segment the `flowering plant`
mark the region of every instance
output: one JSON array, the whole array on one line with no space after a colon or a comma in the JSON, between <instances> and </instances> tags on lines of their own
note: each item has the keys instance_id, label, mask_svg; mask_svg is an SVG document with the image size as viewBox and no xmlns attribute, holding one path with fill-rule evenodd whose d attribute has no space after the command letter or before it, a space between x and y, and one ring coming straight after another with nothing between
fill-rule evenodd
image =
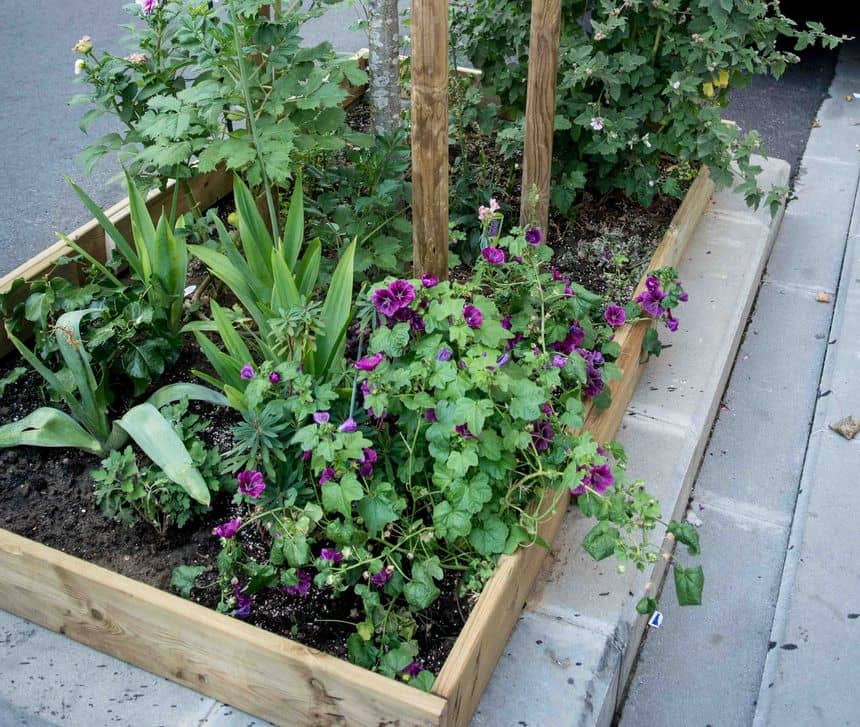
<instances>
[{"instance_id":1,"label":"flowering plant","mask_svg":"<svg viewBox=\"0 0 860 727\"><path fill-rule=\"evenodd\" d=\"M597 559L613 554L642 568L660 555L644 536L659 523L659 506L640 483L625 483L623 451L614 443L600 443L582 429L586 404L607 405L610 395L606 382L619 375L613 361L620 349L612 337L629 313L642 318L641 304L611 306L550 267L552 253L537 230L526 230L498 239L500 255L480 258L470 280L444 283L429 275L419 280L389 279L376 286L357 304L358 342L354 342L353 385L351 395L307 373L296 363L261 363L244 393L262 408L275 407L284 425L279 438L291 445L280 450L285 466L267 474L242 472L234 515L214 531L224 545L219 561L222 610L253 619L255 595L274 588L290 599L302 599L319 590L356 599L362 605L346 643L351 661L427 689L434 675L422 666L417 633L419 612L430 607L446 588L469 598L480 591L500 555L521 547L546 546L537 529L568 489L580 497L580 509L599 520L584 547ZM254 470L254 453L246 449L242 467ZM694 542L695 532L677 528L679 540ZM660 271L655 279L676 283L674 271ZM691 603L698 595L693 584L686 592ZM648 594L639 609L654 610ZM253 553L269 553L264 563Z\"/></svg>"}]
</instances>

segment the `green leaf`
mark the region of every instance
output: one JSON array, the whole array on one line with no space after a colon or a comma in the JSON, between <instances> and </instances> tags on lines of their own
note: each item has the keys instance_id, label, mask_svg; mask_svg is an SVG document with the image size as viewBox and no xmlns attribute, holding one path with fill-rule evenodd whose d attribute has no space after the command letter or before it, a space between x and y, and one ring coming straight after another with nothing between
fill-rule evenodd
<instances>
[{"instance_id":1,"label":"green leaf","mask_svg":"<svg viewBox=\"0 0 860 727\"><path fill-rule=\"evenodd\" d=\"M698 566L691 568L684 568L676 563L674 567L674 579L679 606L697 605L701 604L703 585L704 587L704 575L702 567Z\"/></svg>"},{"instance_id":2,"label":"green leaf","mask_svg":"<svg viewBox=\"0 0 860 727\"><path fill-rule=\"evenodd\" d=\"M652 614L657 608L657 602L655 598L651 597L643 597L636 603L636 610L639 614L646 615Z\"/></svg>"},{"instance_id":3,"label":"green leaf","mask_svg":"<svg viewBox=\"0 0 860 727\"><path fill-rule=\"evenodd\" d=\"M469 541L476 551L482 555L487 557L500 554L505 550L508 534L508 526L497 517L491 517L484 522L481 527L473 529L469 536Z\"/></svg>"},{"instance_id":4,"label":"green leaf","mask_svg":"<svg viewBox=\"0 0 860 727\"><path fill-rule=\"evenodd\" d=\"M191 592L198 576L206 570L206 566L196 566L182 565L173 569L171 576L169 585L177 591L182 598L190 598Z\"/></svg>"},{"instance_id":5,"label":"green leaf","mask_svg":"<svg viewBox=\"0 0 860 727\"><path fill-rule=\"evenodd\" d=\"M420 672L416 678L409 680L409 685L429 693L431 691L435 681L435 675L430 671L425 669Z\"/></svg>"},{"instance_id":6,"label":"green leaf","mask_svg":"<svg viewBox=\"0 0 860 727\"><path fill-rule=\"evenodd\" d=\"M339 483L329 482L322 486L322 502L326 512L338 512L348 519L352 518L352 503L360 499L364 494L362 487L353 474L345 477ZM377 514L375 509L373 515Z\"/></svg>"},{"instance_id":7,"label":"green leaf","mask_svg":"<svg viewBox=\"0 0 860 727\"><path fill-rule=\"evenodd\" d=\"M512 382L511 387L511 392L514 398L510 402L509 412L512 417L529 421L537 420L542 414L541 407L545 400L544 392L538 385L528 379L519 379Z\"/></svg>"},{"instance_id":8,"label":"green leaf","mask_svg":"<svg viewBox=\"0 0 860 727\"><path fill-rule=\"evenodd\" d=\"M282 247L282 256L291 272L295 268L304 236L304 216L302 174L300 168L295 174L294 187L284 232Z\"/></svg>"},{"instance_id":9,"label":"green leaf","mask_svg":"<svg viewBox=\"0 0 860 727\"><path fill-rule=\"evenodd\" d=\"M422 610L428 607L437 599L441 592L431 580L422 580L412 580L404 586L404 596L411 607Z\"/></svg>"},{"instance_id":10,"label":"green leaf","mask_svg":"<svg viewBox=\"0 0 860 727\"><path fill-rule=\"evenodd\" d=\"M218 406L229 406L228 401L223 394L208 387L192 383L177 383L161 387L148 398L146 402L158 409L168 404L185 399L204 402Z\"/></svg>"},{"instance_id":11,"label":"green leaf","mask_svg":"<svg viewBox=\"0 0 860 727\"><path fill-rule=\"evenodd\" d=\"M397 514L388 501L382 499L379 495L374 494L367 495L359 502L358 511L363 519L370 537L374 537L383 530L385 526L392 522L397 518Z\"/></svg>"},{"instance_id":12,"label":"green leaf","mask_svg":"<svg viewBox=\"0 0 860 727\"><path fill-rule=\"evenodd\" d=\"M477 452L471 448L464 451L459 451L455 450L451 451L446 462L447 466L456 477L464 477L470 468L478 466L478 459Z\"/></svg>"},{"instance_id":13,"label":"green leaf","mask_svg":"<svg viewBox=\"0 0 860 727\"><path fill-rule=\"evenodd\" d=\"M290 269L278 250L274 248L271 255L271 263L273 279L273 284L271 298L271 308L273 312L279 313L288 311L291 307L297 307L301 305L300 293L293 275Z\"/></svg>"},{"instance_id":14,"label":"green leaf","mask_svg":"<svg viewBox=\"0 0 860 727\"><path fill-rule=\"evenodd\" d=\"M651 327L646 332L644 339L643 338L642 350L648 354L657 357L662 353L662 346L660 342L658 334L655 328Z\"/></svg>"},{"instance_id":15,"label":"green leaf","mask_svg":"<svg viewBox=\"0 0 860 727\"><path fill-rule=\"evenodd\" d=\"M668 527L668 531L674 535L677 541L686 545L690 555L695 556L700 554L699 534L695 527L688 522L680 523L676 521L671 521Z\"/></svg>"},{"instance_id":16,"label":"green leaf","mask_svg":"<svg viewBox=\"0 0 860 727\"><path fill-rule=\"evenodd\" d=\"M45 447L66 447L80 449L99 455L104 453L102 443L88 432L66 413L53 408L41 407L19 420L0 426L0 448L19 446L23 445Z\"/></svg>"},{"instance_id":17,"label":"green leaf","mask_svg":"<svg viewBox=\"0 0 860 727\"><path fill-rule=\"evenodd\" d=\"M295 279L300 292L304 296L309 296L313 290L318 278L321 259L321 242L319 238L315 238L309 244L301 260L295 274Z\"/></svg>"},{"instance_id":18,"label":"green leaf","mask_svg":"<svg viewBox=\"0 0 860 727\"><path fill-rule=\"evenodd\" d=\"M326 373L337 356L337 352L343 349L346 329L349 321L352 305L352 293L354 273L354 260L357 243L353 240L341 258L332 277L323 307L321 317L324 324L324 329L317 339L317 349L315 354L316 370L318 374Z\"/></svg>"},{"instance_id":19,"label":"green leaf","mask_svg":"<svg viewBox=\"0 0 860 727\"><path fill-rule=\"evenodd\" d=\"M611 555L615 552L615 548L620 538L620 533L618 529L612 526L607 521L601 521L590 530L583 540L582 546L594 559L599 561Z\"/></svg>"},{"instance_id":20,"label":"green leaf","mask_svg":"<svg viewBox=\"0 0 860 727\"><path fill-rule=\"evenodd\" d=\"M390 328L386 326L381 326L375 329L371 336L369 349L375 352L380 352L385 353L388 357L398 358L402 355L409 342L410 334L410 327L408 323L402 322L396 324Z\"/></svg>"},{"instance_id":21,"label":"green leaf","mask_svg":"<svg viewBox=\"0 0 860 727\"><path fill-rule=\"evenodd\" d=\"M4 394L7 387L18 381L22 376L26 374L28 370L24 367L14 367L5 377L0 378L0 397Z\"/></svg>"},{"instance_id":22,"label":"green leaf","mask_svg":"<svg viewBox=\"0 0 860 727\"><path fill-rule=\"evenodd\" d=\"M200 472L195 467L189 453L171 425L152 404L144 403L130 409L118 422L119 426L128 433L141 449L164 473L169 479L182 487L191 498L204 505L210 505L210 495L208 487Z\"/></svg>"},{"instance_id":23,"label":"green leaf","mask_svg":"<svg viewBox=\"0 0 860 727\"><path fill-rule=\"evenodd\" d=\"M239 229L242 246L251 273L262 285L265 289L270 290L272 286L271 260L274 243L267 227L257 208L255 200L248 188L237 175L234 179L234 198L239 219Z\"/></svg>"}]
</instances>

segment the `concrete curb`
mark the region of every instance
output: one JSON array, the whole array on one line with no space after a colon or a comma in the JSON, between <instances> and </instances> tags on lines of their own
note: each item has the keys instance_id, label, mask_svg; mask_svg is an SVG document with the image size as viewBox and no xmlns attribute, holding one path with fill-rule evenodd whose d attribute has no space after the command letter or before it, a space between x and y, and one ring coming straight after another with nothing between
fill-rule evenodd
<instances>
[{"instance_id":1,"label":"concrete curb","mask_svg":"<svg viewBox=\"0 0 860 727\"><path fill-rule=\"evenodd\" d=\"M645 369L617 438L629 452L629 477L644 479L661 501L664 517L683 518L690 492L758 287L762 272L781 222L783 209L772 219L766 210L750 211L739 196L725 190L716 195L688 247L678 271L692 301L681 311L682 329L670 339L666 333L663 338L673 345ZM554 559L544 569L473 720L474 726L525 725L609 725L619 704L648 620L634 612L646 582L661 585L668 569L662 560L643 574L631 569L620 577L611 559L596 564L579 546L592 523L572 514L554 546ZM790 166L779 160L763 160L762 187L787 184Z\"/></svg>"}]
</instances>

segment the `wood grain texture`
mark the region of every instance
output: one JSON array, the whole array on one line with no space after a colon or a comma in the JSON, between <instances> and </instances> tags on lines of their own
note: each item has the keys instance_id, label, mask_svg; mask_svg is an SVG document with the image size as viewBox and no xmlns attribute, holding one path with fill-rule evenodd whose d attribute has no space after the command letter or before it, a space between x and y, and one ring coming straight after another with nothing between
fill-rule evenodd
<instances>
[{"instance_id":1,"label":"wood grain texture","mask_svg":"<svg viewBox=\"0 0 860 727\"><path fill-rule=\"evenodd\" d=\"M1 608L119 658L280 725L445 726L445 700L387 678L146 585L0 529Z\"/></svg>"},{"instance_id":2,"label":"wood grain texture","mask_svg":"<svg viewBox=\"0 0 860 727\"><path fill-rule=\"evenodd\" d=\"M464 727L468 725L538 575L547 551L536 545L501 558L494 574L481 594L434 685L433 692L447 699L449 709L448 717L451 727ZM585 427L599 441L611 440L617 432L641 373L641 345L649 324L644 322L619 329L616 338L622 349L616 364L621 369L623 380L613 382L611 406L600 412L590 406L586 408ZM652 270L677 264L715 187L709 177L707 169L703 169L693 184L656 251L637 291L644 288L645 277ZM541 523L539 533L547 542L552 543L565 517L570 496L567 489L548 518Z\"/></svg>"},{"instance_id":3,"label":"wood grain texture","mask_svg":"<svg viewBox=\"0 0 860 727\"><path fill-rule=\"evenodd\" d=\"M23 279L25 283L16 289L14 301L24 300L29 293L29 281L45 276L62 277L74 282L79 282L81 273L77 264L58 265L58 260L64 256L72 256L76 254L64 241L58 241L0 279L0 294L11 290L16 280ZM201 210L206 210L232 191L232 175L218 171L199 176L189 181L191 194ZM93 219L71 233L69 237L97 259L104 262L109 254L108 244L112 245L97 221ZM131 241L132 237L128 197L105 210L106 216L113 222L121 234ZM169 212L174 187L172 181L164 191L154 190L147 196L147 206L154 221L164 212ZM7 355L12 349L5 334L5 328L0 324L0 356ZM180 194L178 209L180 215L190 210L190 200L186 194Z\"/></svg>"},{"instance_id":4,"label":"wood grain texture","mask_svg":"<svg viewBox=\"0 0 860 727\"><path fill-rule=\"evenodd\" d=\"M526 106L524 152L520 218L520 225L534 224L546 235L548 220L554 125L556 106L556 93L560 30L561 0L532 0ZM532 190L537 192L538 197L535 205Z\"/></svg>"},{"instance_id":5,"label":"wood grain texture","mask_svg":"<svg viewBox=\"0 0 860 727\"><path fill-rule=\"evenodd\" d=\"M435 275L441 280L448 278L448 99L447 94L448 72L448 3L444 0L414 0L412 7L412 124L413 242L413 273L417 278L426 272Z\"/></svg>"}]
</instances>

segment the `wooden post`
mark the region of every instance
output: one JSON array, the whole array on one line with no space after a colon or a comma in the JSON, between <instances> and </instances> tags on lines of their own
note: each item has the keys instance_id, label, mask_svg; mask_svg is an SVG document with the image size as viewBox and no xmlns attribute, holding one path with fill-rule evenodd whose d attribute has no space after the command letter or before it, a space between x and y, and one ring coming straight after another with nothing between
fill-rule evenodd
<instances>
[{"instance_id":1,"label":"wooden post","mask_svg":"<svg viewBox=\"0 0 860 727\"><path fill-rule=\"evenodd\" d=\"M441 280L448 277L448 100L447 93L448 71L448 0L414 0L412 8L412 103L413 245L414 275L433 274Z\"/></svg>"},{"instance_id":2,"label":"wooden post","mask_svg":"<svg viewBox=\"0 0 860 727\"><path fill-rule=\"evenodd\" d=\"M560 33L561 0L533 0L532 5L529 53L524 152L520 221L521 225L536 224L546 237L547 232L556 94L557 74ZM533 198L534 189L538 195L537 204Z\"/></svg>"}]
</instances>

